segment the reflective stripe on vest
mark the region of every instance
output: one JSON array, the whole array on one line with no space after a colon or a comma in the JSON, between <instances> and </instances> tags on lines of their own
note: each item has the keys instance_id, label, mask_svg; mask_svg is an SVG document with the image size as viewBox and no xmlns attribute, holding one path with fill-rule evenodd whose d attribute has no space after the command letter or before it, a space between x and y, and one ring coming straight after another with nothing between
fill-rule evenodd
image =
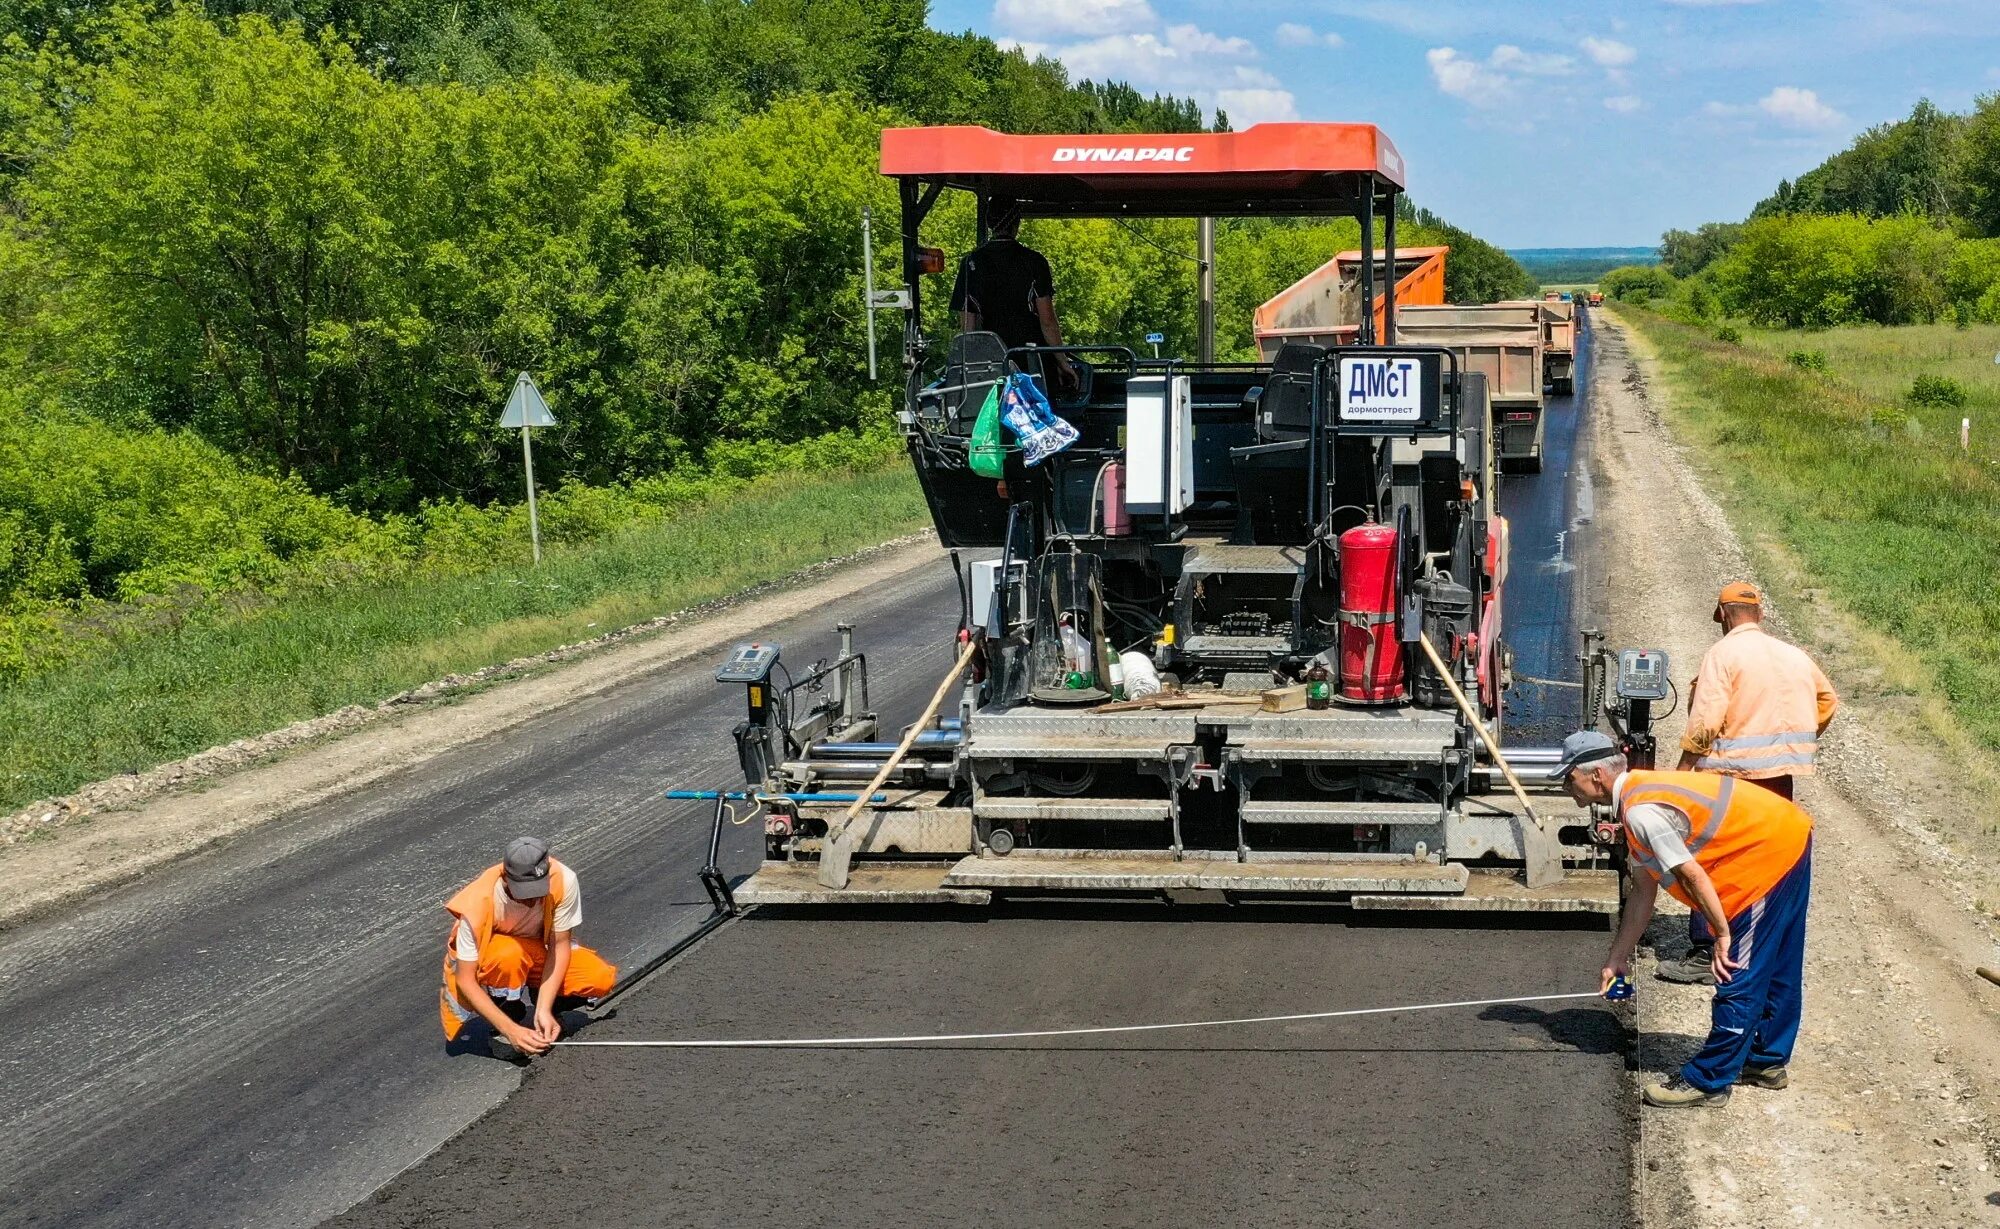
<instances>
[{"instance_id":1,"label":"reflective stripe on vest","mask_svg":"<svg viewBox=\"0 0 2000 1229\"><path fill-rule=\"evenodd\" d=\"M1768 893L1796 864L1810 837L1813 822L1801 808L1766 789L1735 789L1734 778L1704 773L1636 771L1627 774L1618 804L1621 821L1632 806L1648 803L1664 804L1686 815L1691 823L1687 849L1712 881L1726 918L1734 918ZM1655 854L1627 827L1627 841L1635 860L1681 902L1695 908L1697 904Z\"/></svg>"},{"instance_id":2,"label":"reflective stripe on vest","mask_svg":"<svg viewBox=\"0 0 2000 1229\"><path fill-rule=\"evenodd\" d=\"M1697 759L1696 769L1709 772L1738 773L1780 769L1793 772L1811 769L1816 755L1818 739L1816 731L1806 730L1761 735L1714 738L1708 753Z\"/></svg>"}]
</instances>

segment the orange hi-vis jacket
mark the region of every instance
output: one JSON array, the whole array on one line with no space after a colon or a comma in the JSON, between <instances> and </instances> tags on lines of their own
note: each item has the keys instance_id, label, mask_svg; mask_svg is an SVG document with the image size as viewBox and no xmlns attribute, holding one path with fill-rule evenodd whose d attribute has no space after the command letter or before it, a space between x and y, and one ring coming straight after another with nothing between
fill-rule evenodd
<instances>
[{"instance_id":1,"label":"orange hi-vis jacket","mask_svg":"<svg viewBox=\"0 0 2000 1229\"><path fill-rule=\"evenodd\" d=\"M1764 632L1757 623L1736 626L1704 654L1690 700L1683 750L1698 757L1696 768L1750 779L1813 774L1818 737L1833 717L1838 701L1829 680L1805 652Z\"/></svg>"},{"instance_id":2,"label":"orange hi-vis jacket","mask_svg":"<svg viewBox=\"0 0 2000 1229\"><path fill-rule=\"evenodd\" d=\"M469 922L482 952L491 941L495 926L495 890L504 871L504 862L485 871L446 902L445 908L455 919ZM457 929L455 923L446 937L440 1005L441 1016L447 1036L455 1037L464 1021L475 1016L477 1011L460 996L456 982L457 959L454 942ZM550 891L544 899L542 943L545 947L552 943L554 922L561 899L564 876L560 872L560 862L550 859Z\"/></svg>"},{"instance_id":3,"label":"orange hi-vis jacket","mask_svg":"<svg viewBox=\"0 0 2000 1229\"><path fill-rule=\"evenodd\" d=\"M1642 803L1663 804L1688 816L1690 832L1686 848L1713 883L1725 917L1733 918L1768 894L1799 861L1811 837L1814 822L1803 809L1767 789L1713 773L1634 770L1626 774L1618 802L1621 822L1627 809ZM1678 880L1626 826L1627 843L1635 862L1679 900L1693 909L1699 906Z\"/></svg>"}]
</instances>

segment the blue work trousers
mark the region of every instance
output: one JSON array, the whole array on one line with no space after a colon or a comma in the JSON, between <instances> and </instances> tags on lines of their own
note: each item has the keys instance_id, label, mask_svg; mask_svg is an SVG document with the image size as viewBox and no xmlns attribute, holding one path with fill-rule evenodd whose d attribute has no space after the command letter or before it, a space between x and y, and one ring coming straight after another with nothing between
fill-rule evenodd
<instances>
[{"instance_id":1,"label":"blue work trousers","mask_svg":"<svg viewBox=\"0 0 2000 1229\"><path fill-rule=\"evenodd\" d=\"M1801 1021L1803 964L1811 873L1811 846L1809 842L1795 865L1770 892L1731 919L1731 956L1747 965L1718 987L1712 1007L1712 1028L1704 1047L1681 1069L1684 1080L1709 1093L1732 1086L1746 1065L1761 1068L1783 1067L1790 1061Z\"/></svg>"}]
</instances>

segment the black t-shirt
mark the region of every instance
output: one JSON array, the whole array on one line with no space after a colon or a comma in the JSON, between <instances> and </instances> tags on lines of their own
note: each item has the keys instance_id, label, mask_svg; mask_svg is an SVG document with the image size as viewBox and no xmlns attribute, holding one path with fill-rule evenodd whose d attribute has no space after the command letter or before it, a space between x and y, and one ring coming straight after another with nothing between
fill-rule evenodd
<instances>
[{"instance_id":1,"label":"black t-shirt","mask_svg":"<svg viewBox=\"0 0 2000 1229\"><path fill-rule=\"evenodd\" d=\"M1046 344L1034 300L1053 297L1052 273L1047 260L1039 253L1015 240L992 240L961 259L950 305L954 311L972 311L980 317L983 329L997 334L1009 348Z\"/></svg>"}]
</instances>

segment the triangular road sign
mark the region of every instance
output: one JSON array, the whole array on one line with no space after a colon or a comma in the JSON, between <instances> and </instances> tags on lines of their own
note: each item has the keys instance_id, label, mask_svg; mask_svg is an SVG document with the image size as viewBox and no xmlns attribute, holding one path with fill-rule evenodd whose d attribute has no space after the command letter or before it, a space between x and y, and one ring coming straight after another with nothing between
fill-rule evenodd
<instances>
[{"instance_id":1,"label":"triangular road sign","mask_svg":"<svg viewBox=\"0 0 2000 1229\"><path fill-rule=\"evenodd\" d=\"M524 371L520 373L499 423L500 428L552 427L557 425L540 391L530 375Z\"/></svg>"}]
</instances>

